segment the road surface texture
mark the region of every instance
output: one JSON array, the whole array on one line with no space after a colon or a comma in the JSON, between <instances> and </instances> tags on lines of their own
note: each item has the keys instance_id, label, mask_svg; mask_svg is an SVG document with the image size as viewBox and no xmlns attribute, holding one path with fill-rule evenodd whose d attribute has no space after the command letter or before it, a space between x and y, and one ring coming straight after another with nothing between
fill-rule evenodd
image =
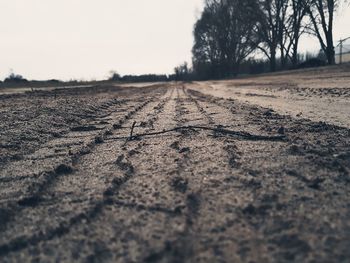
<instances>
[{"instance_id":1,"label":"road surface texture","mask_svg":"<svg viewBox=\"0 0 350 263\"><path fill-rule=\"evenodd\" d=\"M273 110L232 99L226 99L205 94L191 88L193 84L172 83L141 87L129 88L108 86L33 92L0 96L0 262L266 262L350 262L350 132L348 128L280 114Z\"/></svg>"}]
</instances>

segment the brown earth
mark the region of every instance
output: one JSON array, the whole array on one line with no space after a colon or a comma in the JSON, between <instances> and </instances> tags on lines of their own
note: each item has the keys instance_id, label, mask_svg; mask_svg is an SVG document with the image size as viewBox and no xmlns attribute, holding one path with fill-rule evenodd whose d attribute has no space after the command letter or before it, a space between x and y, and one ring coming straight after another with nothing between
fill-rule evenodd
<instances>
[{"instance_id":1,"label":"brown earth","mask_svg":"<svg viewBox=\"0 0 350 263\"><path fill-rule=\"evenodd\" d=\"M273 110L234 99L226 99L201 93L196 85L179 83L130 88L97 87L35 92L23 94L0 96L0 152L0 262L260 262L350 262L350 132L348 128L277 113Z\"/></svg>"}]
</instances>

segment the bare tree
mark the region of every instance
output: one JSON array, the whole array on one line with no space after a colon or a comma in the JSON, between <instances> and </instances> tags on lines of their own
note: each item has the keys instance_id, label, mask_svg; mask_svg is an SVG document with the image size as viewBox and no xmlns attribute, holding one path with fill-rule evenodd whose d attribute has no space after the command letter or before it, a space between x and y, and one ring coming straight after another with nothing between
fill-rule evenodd
<instances>
[{"instance_id":1,"label":"bare tree","mask_svg":"<svg viewBox=\"0 0 350 263\"><path fill-rule=\"evenodd\" d=\"M333 35L333 26L334 14L341 1L342 0L312 0L310 5L307 11L313 26L311 30L313 34L317 37L320 43L321 47L327 58L328 64L332 65L335 64L335 55Z\"/></svg>"},{"instance_id":2,"label":"bare tree","mask_svg":"<svg viewBox=\"0 0 350 263\"><path fill-rule=\"evenodd\" d=\"M195 44L193 50L193 62L194 68L198 70L199 66L210 72L215 77L223 77L235 75L238 73L240 63L250 54L256 49L252 44L252 40L256 38L255 35L257 23L257 17L256 13L258 9L258 2L254 0L238 1L240 0L207 0L205 8L201 18L196 24L194 32L195 40Z\"/></svg>"},{"instance_id":3,"label":"bare tree","mask_svg":"<svg viewBox=\"0 0 350 263\"><path fill-rule=\"evenodd\" d=\"M285 56L285 51L283 42L285 29L284 27L287 19L288 0L260 0L259 2L260 6L259 27L257 32L260 38L261 44L257 44L256 47L262 51L266 55L270 62L270 70L275 72L276 68L277 50L280 46L281 60L284 60Z\"/></svg>"},{"instance_id":4,"label":"bare tree","mask_svg":"<svg viewBox=\"0 0 350 263\"><path fill-rule=\"evenodd\" d=\"M298 64L298 50L300 38L306 31L307 26L305 23L305 17L310 4L311 0L291 0L288 5L287 16L286 20L284 24L284 29L283 27L284 32L281 38L280 48L284 49L285 57L281 56L281 61L283 69L287 62L288 59L294 67Z\"/></svg>"},{"instance_id":5,"label":"bare tree","mask_svg":"<svg viewBox=\"0 0 350 263\"><path fill-rule=\"evenodd\" d=\"M248 0L244 1L238 0L205 0L205 7L201 17L196 23L194 31L195 42L192 50L193 56L193 68L196 74L206 78L219 78L236 75L243 60L255 51L260 50L265 54L269 61L271 71L275 71L277 67L277 59L280 59L282 69L286 68L291 62L294 67L298 64L298 50L300 38L308 29L312 28L312 32L316 35L327 58L329 64L335 64L335 55L333 41L333 19L335 11L343 0Z\"/></svg>"},{"instance_id":6,"label":"bare tree","mask_svg":"<svg viewBox=\"0 0 350 263\"><path fill-rule=\"evenodd\" d=\"M120 74L116 71L115 70L111 70L109 73L110 77L109 76L108 80L116 81L119 81L121 78Z\"/></svg>"},{"instance_id":7,"label":"bare tree","mask_svg":"<svg viewBox=\"0 0 350 263\"><path fill-rule=\"evenodd\" d=\"M219 77L218 71L219 59L219 48L217 44L216 34L214 30L214 22L215 18L213 14L213 10L210 9L208 3L207 3L205 8L202 14L200 19L196 22L194 30L194 36L195 42L192 50L193 58L193 67L197 75L202 79L215 77Z\"/></svg>"},{"instance_id":8,"label":"bare tree","mask_svg":"<svg viewBox=\"0 0 350 263\"><path fill-rule=\"evenodd\" d=\"M292 3L292 12L290 18L291 29L288 33L289 38L290 40L290 44L292 49L292 53L291 57L292 65L295 66L299 63L298 58L298 51L299 41L302 34L305 33L305 26L303 25L303 21L305 17L310 4L310 0L293 0Z\"/></svg>"},{"instance_id":9,"label":"bare tree","mask_svg":"<svg viewBox=\"0 0 350 263\"><path fill-rule=\"evenodd\" d=\"M184 63L176 67L175 67L174 71L175 75L175 80L177 81L184 80L188 80L189 78L190 70L187 62L184 62Z\"/></svg>"}]
</instances>

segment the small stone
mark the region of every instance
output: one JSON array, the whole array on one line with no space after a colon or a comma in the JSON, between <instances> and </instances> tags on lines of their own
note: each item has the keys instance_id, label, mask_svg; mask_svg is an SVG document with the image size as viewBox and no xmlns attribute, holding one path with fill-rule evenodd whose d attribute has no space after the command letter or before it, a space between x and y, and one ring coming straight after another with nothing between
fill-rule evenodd
<instances>
[{"instance_id":1,"label":"small stone","mask_svg":"<svg viewBox=\"0 0 350 263\"><path fill-rule=\"evenodd\" d=\"M272 116L272 115L274 111L271 109L270 109L264 112L265 117L266 116Z\"/></svg>"},{"instance_id":2,"label":"small stone","mask_svg":"<svg viewBox=\"0 0 350 263\"><path fill-rule=\"evenodd\" d=\"M96 136L95 138L95 142L96 144L100 144L104 142L104 140L102 136Z\"/></svg>"},{"instance_id":3,"label":"small stone","mask_svg":"<svg viewBox=\"0 0 350 263\"><path fill-rule=\"evenodd\" d=\"M183 153L191 151L190 150L190 148L189 147L186 147L182 148L179 152L179 153Z\"/></svg>"},{"instance_id":4,"label":"small stone","mask_svg":"<svg viewBox=\"0 0 350 263\"><path fill-rule=\"evenodd\" d=\"M121 128L121 124L113 124L113 129L120 129Z\"/></svg>"},{"instance_id":5,"label":"small stone","mask_svg":"<svg viewBox=\"0 0 350 263\"><path fill-rule=\"evenodd\" d=\"M284 135L285 133L285 128L283 126L279 128L278 131L279 134Z\"/></svg>"},{"instance_id":6,"label":"small stone","mask_svg":"<svg viewBox=\"0 0 350 263\"><path fill-rule=\"evenodd\" d=\"M179 150L179 143L180 142L176 141L174 142L169 146L173 149Z\"/></svg>"},{"instance_id":7,"label":"small stone","mask_svg":"<svg viewBox=\"0 0 350 263\"><path fill-rule=\"evenodd\" d=\"M176 177L172 180L171 185L173 188L174 186L174 189L180 192L185 193L187 190L188 184L188 180L180 177Z\"/></svg>"},{"instance_id":8,"label":"small stone","mask_svg":"<svg viewBox=\"0 0 350 263\"><path fill-rule=\"evenodd\" d=\"M57 174L69 174L73 172L73 168L65 164L60 164L60 165L56 167L55 172Z\"/></svg>"},{"instance_id":9,"label":"small stone","mask_svg":"<svg viewBox=\"0 0 350 263\"><path fill-rule=\"evenodd\" d=\"M108 129L108 130L105 131L105 135L108 136L113 135L112 131Z\"/></svg>"}]
</instances>

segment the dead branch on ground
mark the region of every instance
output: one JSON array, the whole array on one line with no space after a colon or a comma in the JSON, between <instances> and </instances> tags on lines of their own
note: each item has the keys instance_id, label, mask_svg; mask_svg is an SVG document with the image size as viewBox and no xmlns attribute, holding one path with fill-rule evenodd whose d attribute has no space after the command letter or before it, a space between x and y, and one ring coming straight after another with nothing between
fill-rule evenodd
<instances>
[{"instance_id":1,"label":"dead branch on ground","mask_svg":"<svg viewBox=\"0 0 350 263\"><path fill-rule=\"evenodd\" d=\"M112 137L108 140L122 140L127 139L125 140L129 141L142 138L142 137L155 136L177 131L186 130L201 130L212 131L216 134L219 134L238 138L253 141L284 141L288 138L284 135L271 136L265 135L257 135L242 131L237 131L226 129L219 127L211 128L213 127L200 126L196 126L192 125L175 127L170 129L165 129L161 131L149 132L137 134L133 135L133 131L135 126L135 122L131 129L130 136L126 137Z\"/></svg>"}]
</instances>

